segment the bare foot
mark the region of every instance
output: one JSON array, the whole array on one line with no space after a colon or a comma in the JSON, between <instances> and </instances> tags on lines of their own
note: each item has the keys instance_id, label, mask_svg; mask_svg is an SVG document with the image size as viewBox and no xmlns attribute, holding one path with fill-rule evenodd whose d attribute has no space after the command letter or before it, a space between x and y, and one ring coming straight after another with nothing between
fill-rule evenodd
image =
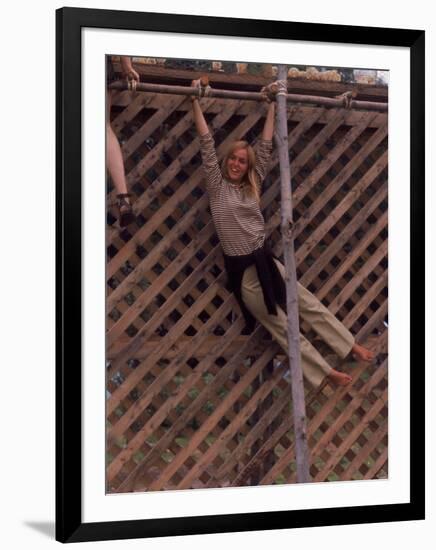
<instances>
[{"instance_id":1,"label":"bare foot","mask_svg":"<svg viewBox=\"0 0 436 550\"><path fill-rule=\"evenodd\" d=\"M345 373L332 369L329 374L328 376L331 381L336 385L343 386L347 385L352 381L352 377L349 375Z\"/></svg>"},{"instance_id":2,"label":"bare foot","mask_svg":"<svg viewBox=\"0 0 436 550\"><path fill-rule=\"evenodd\" d=\"M375 355L372 351L356 343L352 346L351 352L355 359L363 361L370 362L374 359Z\"/></svg>"}]
</instances>

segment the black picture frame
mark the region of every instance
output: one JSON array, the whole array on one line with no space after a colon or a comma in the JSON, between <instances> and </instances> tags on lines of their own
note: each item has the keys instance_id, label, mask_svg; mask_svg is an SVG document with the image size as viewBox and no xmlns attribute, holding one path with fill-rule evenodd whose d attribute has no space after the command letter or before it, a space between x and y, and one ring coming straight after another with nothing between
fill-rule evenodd
<instances>
[{"instance_id":1,"label":"black picture frame","mask_svg":"<svg viewBox=\"0 0 436 550\"><path fill-rule=\"evenodd\" d=\"M89 541L243 531L301 527L424 519L424 444L424 319L421 306L425 303L424 288L424 155L425 31L225 18L71 8L63 8L56 11L56 100L57 120L56 175L57 179L56 252L57 311L56 316L57 367L56 398L56 540L63 542ZM411 144L410 148L411 280L411 348L410 391L411 408L410 503L337 508L188 517L83 523L82 516L81 378L82 342L81 326L82 312L82 294L81 163L81 31L83 27L218 35L404 47L410 49L411 76L410 81Z\"/></svg>"}]
</instances>

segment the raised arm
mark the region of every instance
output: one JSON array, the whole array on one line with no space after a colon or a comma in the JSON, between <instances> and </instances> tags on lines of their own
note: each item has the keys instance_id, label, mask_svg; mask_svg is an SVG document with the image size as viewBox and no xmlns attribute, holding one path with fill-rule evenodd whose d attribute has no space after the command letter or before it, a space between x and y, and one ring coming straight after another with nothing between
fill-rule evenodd
<instances>
[{"instance_id":1,"label":"raised arm","mask_svg":"<svg viewBox=\"0 0 436 550\"><path fill-rule=\"evenodd\" d=\"M259 188L261 188L262 183L266 175L269 160L271 155L272 147L272 140L274 131L275 109L275 102L270 102L268 108L267 113L262 133L256 149L256 165L255 169L259 178Z\"/></svg>"},{"instance_id":2,"label":"raised arm","mask_svg":"<svg viewBox=\"0 0 436 550\"><path fill-rule=\"evenodd\" d=\"M215 149L214 141L211 135L200 105L199 99L195 96L191 96L193 111L193 116L195 124L200 140L200 148L202 159L202 165L206 175L206 183L209 194L213 194L222 183L222 177ZM199 80L194 80L191 85L197 87L199 86Z\"/></svg>"},{"instance_id":3,"label":"raised arm","mask_svg":"<svg viewBox=\"0 0 436 550\"><path fill-rule=\"evenodd\" d=\"M192 105L193 109L193 115L196 128L199 135L201 137L209 133L209 129L200 106L199 99L195 96L191 96ZM200 80L192 80L191 86L199 88L200 84Z\"/></svg>"},{"instance_id":4,"label":"raised arm","mask_svg":"<svg viewBox=\"0 0 436 550\"><path fill-rule=\"evenodd\" d=\"M269 103L267 114L262 133L262 139L266 141L271 141L273 137L274 128L275 112L275 102Z\"/></svg>"}]
</instances>

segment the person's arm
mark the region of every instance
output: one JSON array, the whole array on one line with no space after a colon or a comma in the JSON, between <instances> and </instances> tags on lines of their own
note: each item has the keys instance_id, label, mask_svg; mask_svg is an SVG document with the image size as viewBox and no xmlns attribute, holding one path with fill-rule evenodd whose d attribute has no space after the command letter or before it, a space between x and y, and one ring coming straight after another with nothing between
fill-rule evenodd
<instances>
[{"instance_id":1,"label":"person's arm","mask_svg":"<svg viewBox=\"0 0 436 550\"><path fill-rule=\"evenodd\" d=\"M268 106L268 109L261 137L257 145L256 158L256 165L255 169L259 179L259 190L266 175L267 167L271 156L272 146L272 140L274 131L275 113L275 103L271 102Z\"/></svg>"},{"instance_id":2,"label":"person's arm","mask_svg":"<svg viewBox=\"0 0 436 550\"><path fill-rule=\"evenodd\" d=\"M191 96L192 105L193 111L193 115L196 128L199 135L201 137L209 133L209 129L206 121L203 114L198 97L195 96ZM193 80L191 84L192 87L196 87L198 88L200 84L200 80Z\"/></svg>"},{"instance_id":3,"label":"person's arm","mask_svg":"<svg viewBox=\"0 0 436 550\"><path fill-rule=\"evenodd\" d=\"M267 114L262 133L262 140L267 141L272 141L274 129L275 113L275 102L269 103Z\"/></svg>"},{"instance_id":4,"label":"person's arm","mask_svg":"<svg viewBox=\"0 0 436 550\"><path fill-rule=\"evenodd\" d=\"M193 115L196 128L199 135L201 137L209 133L209 129L200 106L199 100L195 96L192 100Z\"/></svg>"},{"instance_id":5,"label":"person's arm","mask_svg":"<svg viewBox=\"0 0 436 550\"><path fill-rule=\"evenodd\" d=\"M120 59L121 68L124 76L128 78L130 80L134 80L138 82L140 81L140 77L138 73L133 67L132 62L130 57L126 56L121 56Z\"/></svg>"},{"instance_id":6,"label":"person's arm","mask_svg":"<svg viewBox=\"0 0 436 550\"><path fill-rule=\"evenodd\" d=\"M207 189L210 194L214 192L222 183L222 177L217 156L216 154L214 141L211 135L200 105L199 98L192 96L191 97L193 112L193 117L198 135L200 139L200 148L202 159L202 165L206 175L206 179ZM191 85L197 87L199 86L199 80L194 80Z\"/></svg>"}]
</instances>

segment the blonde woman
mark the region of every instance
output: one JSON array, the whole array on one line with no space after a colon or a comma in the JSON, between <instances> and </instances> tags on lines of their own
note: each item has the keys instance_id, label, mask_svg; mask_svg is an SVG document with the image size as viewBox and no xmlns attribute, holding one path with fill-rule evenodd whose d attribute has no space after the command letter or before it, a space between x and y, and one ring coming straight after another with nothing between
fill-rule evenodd
<instances>
[{"instance_id":1,"label":"blonde woman","mask_svg":"<svg viewBox=\"0 0 436 550\"><path fill-rule=\"evenodd\" d=\"M269 104L262 134L255 151L246 141L236 141L231 144L220 166L215 150L214 142L202 112L198 98L192 97L193 116L199 137L203 165L212 216L223 251L230 290L234 293L246 321L245 334L252 331L256 321L260 322L287 353L286 292L284 282L284 267L271 253L265 241L265 224L259 203L261 190L271 152L274 128L275 106L274 101ZM298 300L300 317L343 359L351 353L359 360L370 361L375 357L372 352L356 343L352 334L316 297L298 283ZM314 387L319 386L326 376L336 385L345 385L351 383L351 375L333 369L316 349L301 335L300 342L301 359L303 374ZM200 80L194 80L191 86L200 87Z\"/></svg>"}]
</instances>

